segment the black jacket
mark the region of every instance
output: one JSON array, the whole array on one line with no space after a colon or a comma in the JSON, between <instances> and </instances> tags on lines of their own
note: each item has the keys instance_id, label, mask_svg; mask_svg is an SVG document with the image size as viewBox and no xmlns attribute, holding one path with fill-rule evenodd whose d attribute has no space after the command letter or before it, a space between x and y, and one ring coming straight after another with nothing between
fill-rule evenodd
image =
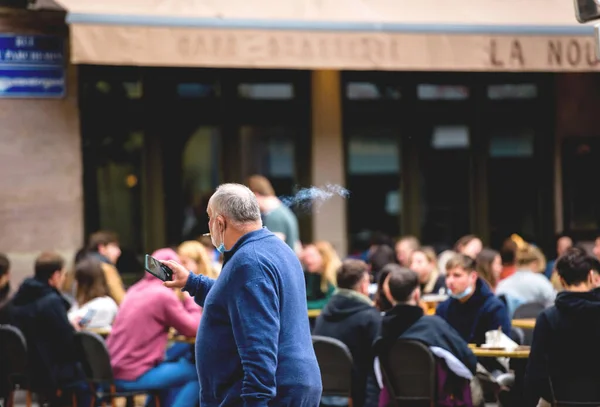
<instances>
[{"instance_id":1,"label":"black jacket","mask_svg":"<svg viewBox=\"0 0 600 407\"><path fill-rule=\"evenodd\" d=\"M474 374L476 370L477 359L464 340L448 323L438 316L425 316L421 307L403 304L399 304L387 312L383 319L381 333L376 342L375 347L377 354L385 353L398 338L408 339L418 341L428 346L433 346L441 348L451 353L465 365Z\"/></svg>"},{"instance_id":2,"label":"black jacket","mask_svg":"<svg viewBox=\"0 0 600 407\"><path fill-rule=\"evenodd\" d=\"M559 381L563 378L575 379L579 377L583 379L596 378L596 382L600 383L600 354L597 349L600 338L600 288L587 292L560 292L555 301L555 305L543 311L537 318L526 373L526 388L529 394L528 405L535 405L540 397L551 402L550 389L548 379L549 375L555 381Z\"/></svg>"},{"instance_id":3,"label":"black jacket","mask_svg":"<svg viewBox=\"0 0 600 407\"><path fill-rule=\"evenodd\" d=\"M317 335L331 337L339 340L347 345L352 355L354 363L352 382L352 395L354 406L359 407L377 407L378 403L379 391L373 369L374 356L372 346L378 332L381 321L381 313L371 305L366 297L362 299L357 292L349 292L349 290L339 290L331 298L317 319L312 335Z\"/></svg>"},{"instance_id":4,"label":"black jacket","mask_svg":"<svg viewBox=\"0 0 600 407\"><path fill-rule=\"evenodd\" d=\"M45 282L31 278L25 280L7 306L6 310L10 324L20 329L25 337L28 348L28 369L34 389L44 392L52 392L62 384L67 383L79 377L74 339L74 329L67 318L68 303L55 288L51 287Z\"/></svg>"}]
</instances>

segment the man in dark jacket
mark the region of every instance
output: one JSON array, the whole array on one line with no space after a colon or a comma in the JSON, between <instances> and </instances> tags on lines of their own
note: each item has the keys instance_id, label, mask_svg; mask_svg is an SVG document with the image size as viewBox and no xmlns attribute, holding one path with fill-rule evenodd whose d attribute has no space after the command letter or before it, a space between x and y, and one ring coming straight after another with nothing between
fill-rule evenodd
<instances>
[{"instance_id":1,"label":"man in dark jacket","mask_svg":"<svg viewBox=\"0 0 600 407\"><path fill-rule=\"evenodd\" d=\"M477 360L468 345L454 329L442 319L436 316L425 316L423 309L419 306L420 296L419 277L415 272L403 267L399 267L390 272L383 284L384 294L393 305L392 309L386 312L382 322L381 333L373 346L377 355L385 355L398 338L413 340L420 342L428 346L437 357L445 360L449 368L455 375L471 381L471 389L474 405L480 405L482 398L480 386L474 377L477 366ZM460 364L456 363L457 359Z\"/></svg>"},{"instance_id":2,"label":"man in dark jacket","mask_svg":"<svg viewBox=\"0 0 600 407\"><path fill-rule=\"evenodd\" d=\"M46 251L36 258L34 277L25 280L7 306L10 324L20 329L26 339L28 347L28 369L33 389L52 400L57 390L80 380L82 376L78 367L74 339L75 328L69 321L67 314L69 304L61 295L57 289L62 283L64 276L64 260L60 255Z\"/></svg>"},{"instance_id":3,"label":"man in dark jacket","mask_svg":"<svg viewBox=\"0 0 600 407\"><path fill-rule=\"evenodd\" d=\"M378 405L379 390L377 386L373 368L373 357L372 345L377 335L381 321L381 314L373 305L368 295L368 289L370 281L369 268L367 264L360 260L345 260L337 273L337 282L338 288L318 317L312 335L317 335L331 337L339 340L348 346L354 361L352 381L352 395L353 405L357 407L374 407Z\"/></svg>"},{"instance_id":4,"label":"man in dark jacket","mask_svg":"<svg viewBox=\"0 0 600 407\"><path fill-rule=\"evenodd\" d=\"M549 377L555 386L565 380L591 383L600 383L600 373L598 369L600 362L600 355L597 351L597 347L600 342L600 288L598 288L598 273L600 265L596 259L577 249L570 249L557 260L555 266L565 290L557 295L555 305L545 310L537 317L526 374L526 388L528 392L528 405L535 406L542 399L541 405L552 400L549 383ZM570 395L568 401L590 401L581 391ZM577 396L584 397L584 400L577 400Z\"/></svg>"},{"instance_id":5,"label":"man in dark jacket","mask_svg":"<svg viewBox=\"0 0 600 407\"><path fill-rule=\"evenodd\" d=\"M456 357L473 375L476 371L477 360L466 342L448 323L438 316L425 316L423 310L419 305L420 296L419 279L416 273L406 268L401 267L392 271L385 280L383 287L384 294L393 305L392 309L386 312L382 322L381 334L376 343L377 351L388 348L399 338L416 340L429 346L443 349Z\"/></svg>"},{"instance_id":6,"label":"man in dark jacket","mask_svg":"<svg viewBox=\"0 0 600 407\"><path fill-rule=\"evenodd\" d=\"M457 254L446 263L446 284L449 291L450 298L439 304L435 312L456 330L465 341L479 345L486 342L485 334L487 331L496 330L500 327L505 334L510 336L511 328L511 323L504 303L493 294L486 284L479 279L475 268L475 260L463 254Z\"/></svg>"}]
</instances>

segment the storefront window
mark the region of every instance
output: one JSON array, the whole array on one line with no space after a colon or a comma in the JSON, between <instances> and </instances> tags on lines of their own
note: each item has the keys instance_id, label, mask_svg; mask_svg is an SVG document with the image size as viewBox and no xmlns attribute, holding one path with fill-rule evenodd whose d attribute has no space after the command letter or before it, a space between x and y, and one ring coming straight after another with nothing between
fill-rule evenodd
<instances>
[{"instance_id":1,"label":"storefront window","mask_svg":"<svg viewBox=\"0 0 600 407\"><path fill-rule=\"evenodd\" d=\"M399 132L393 129L372 127L350 129L347 139L347 189L351 192L348 201L348 228L351 238L351 245L355 249L363 246L373 233L380 232L395 238L399 233L400 218L402 214L402 204L400 183L401 175L400 147Z\"/></svg>"},{"instance_id":2,"label":"storefront window","mask_svg":"<svg viewBox=\"0 0 600 407\"><path fill-rule=\"evenodd\" d=\"M221 140L219 128L206 126L199 126L188 139L182 153L182 183L184 200L182 230L183 239L195 239L208 231L208 220L206 212L209 198L220 183L220 146Z\"/></svg>"},{"instance_id":3,"label":"storefront window","mask_svg":"<svg viewBox=\"0 0 600 407\"><path fill-rule=\"evenodd\" d=\"M293 84L289 83L243 83L238 85L238 94L242 99L273 100L286 100L294 98L294 89Z\"/></svg>"},{"instance_id":4,"label":"storefront window","mask_svg":"<svg viewBox=\"0 0 600 407\"><path fill-rule=\"evenodd\" d=\"M538 87L534 84L496 84L487 86L487 97L491 100L509 100L532 99L538 98Z\"/></svg>"},{"instance_id":5,"label":"storefront window","mask_svg":"<svg viewBox=\"0 0 600 407\"><path fill-rule=\"evenodd\" d=\"M399 100L402 96L401 87L397 85L386 85L370 82L349 82L346 87L346 97L350 100Z\"/></svg>"},{"instance_id":6,"label":"storefront window","mask_svg":"<svg viewBox=\"0 0 600 407\"><path fill-rule=\"evenodd\" d=\"M489 197L489 212L493 243L500 245L503 239L513 233L517 233L526 238L535 238L538 201L538 165L534 156L534 143L535 133L532 128L525 127L517 128L496 128L489 133L488 191Z\"/></svg>"},{"instance_id":7,"label":"storefront window","mask_svg":"<svg viewBox=\"0 0 600 407\"><path fill-rule=\"evenodd\" d=\"M293 193L296 175L295 166L295 141L298 135L296 131L292 128L281 126L241 126L240 131L240 149L242 153L242 174L244 179L253 174L259 174L269 178L277 195L289 195Z\"/></svg>"},{"instance_id":8,"label":"storefront window","mask_svg":"<svg viewBox=\"0 0 600 407\"><path fill-rule=\"evenodd\" d=\"M417 95L420 100L432 101L435 100L442 100L457 101L469 99L469 89L467 86L455 85L446 85L424 84L419 84L417 87Z\"/></svg>"},{"instance_id":9,"label":"storefront window","mask_svg":"<svg viewBox=\"0 0 600 407\"><path fill-rule=\"evenodd\" d=\"M120 271L127 274L138 272L140 267L135 255L143 250L144 227L142 217L142 197L145 179L143 172L144 153L146 138L144 127L140 121L141 101L144 95L142 82L135 70L105 71L87 68L82 68L80 90L83 162L84 172L84 199L86 234L102 229L118 233L123 253L118 264Z\"/></svg>"},{"instance_id":10,"label":"storefront window","mask_svg":"<svg viewBox=\"0 0 600 407\"><path fill-rule=\"evenodd\" d=\"M419 153L421 197L421 235L423 243L435 245L451 245L457 238L470 232L470 168L471 164L470 141L470 128L466 125L448 124L431 126L426 136L419 144Z\"/></svg>"}]
</instances>

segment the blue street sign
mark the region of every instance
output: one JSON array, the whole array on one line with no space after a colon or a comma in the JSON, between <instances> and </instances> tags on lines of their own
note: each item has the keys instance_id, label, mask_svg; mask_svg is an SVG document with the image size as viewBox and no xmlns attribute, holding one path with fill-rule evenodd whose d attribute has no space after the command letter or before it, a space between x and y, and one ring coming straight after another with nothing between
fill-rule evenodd
<instances>
[{"instance_id":1,"label":"blue street sign","mask_svg":"<svg viewBox=\"0 0 600 407\"><path fill-rule=\"evenodd\" d=\"M6 68L0 65L0 97L37 97L60 98L65 96L66 90L66 80L63 68L55 67L36 67L30 68L26 67Z\"/></svg>"},{"instance_id":2,"label":"blue street sign","mask_svg":"<svg viewBox=\"0 0 600 407\"><path fill-rule=\"evenodd\" d=\"M64 97L66 92L65 58L64 43L61 37L31 35L8 34L0 36L0 98L13 97L36 97L57 98Z\"/></svg>"}]
</instances>

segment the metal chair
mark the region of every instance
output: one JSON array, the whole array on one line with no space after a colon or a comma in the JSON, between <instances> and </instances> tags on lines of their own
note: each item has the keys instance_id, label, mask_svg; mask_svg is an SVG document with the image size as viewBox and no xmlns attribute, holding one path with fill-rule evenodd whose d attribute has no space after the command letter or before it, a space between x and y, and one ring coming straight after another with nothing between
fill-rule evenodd
<instances>
[{"instance_id":1,"label":"metal chair","mask_svg":"<svg viewBox=\"0 0 600 407\"><path fill-rule=\"evenodd\" d=\"M544 304L532 302L533 303L525 303L516 308L515 313L514 311L513 319L521 319L536 318L546 308ZM522 329L524 336L522 344L530 346L532 342L533 336L533 329L525 328Z\"/></svg>"},{"instance_id":2,"label":"metal chair","mask_svg":"<svg viewBox=\"0 0 600 407\"><path fill-rule=\"evenodd\" d=\"M323 392L324 396L348 397L348 406L352 406L352 396L351 398L353 358L347 346L342 342L334 338L312 335L314 349L321 373Z\"/></svg>"},{"instance_id":3,"label":"metal chair","mask_svg":"<svg viewBox=\"0 0 600 407\"><path fill-rule=\"evenodd\" d=\"M0 325L0 364L4 372L5 378L8 384L7 407L14 407L14 400L15 392L19 390L25 390L26 394L26 406L31 407L32 401L32 395L30 386L30 382L27 371L27 344L25 338L19 329L10 325Z\"/></svg>"},{"instance_id":4,"label":"metal chair","mask_svg":"<svg viewBox=\"0 0 600 407\"><path fill-rule=\"evenodd\" d=\"M95 333L84 331L76 332L76 342L80 352L82 365L92 392L92 397L91 406L95 406L98 402L105 406L106 399L110 402L112 407L116 407L116 398L126 397L128 406L133 406L134 402L133 398L137 395L149 394L153 396L157 407L160 407L160 396L159 391L151 390L147 390L124 392L117 391L109 355L104 339ZM108 391L104 391L107 386Z\"/></svg>"},{"instance_id":5,"label":"metal chair","mask_svg":"<svg viewBox=\"0 0 600 407\"><path fill-rule=\"evenodd\" d=\"M396 407L403 406L426 405L434 407L436 403L436 359L425 344L411 340L397 339L386 354L378 355L385 384Z\"/></svg>"}]
</instances>

